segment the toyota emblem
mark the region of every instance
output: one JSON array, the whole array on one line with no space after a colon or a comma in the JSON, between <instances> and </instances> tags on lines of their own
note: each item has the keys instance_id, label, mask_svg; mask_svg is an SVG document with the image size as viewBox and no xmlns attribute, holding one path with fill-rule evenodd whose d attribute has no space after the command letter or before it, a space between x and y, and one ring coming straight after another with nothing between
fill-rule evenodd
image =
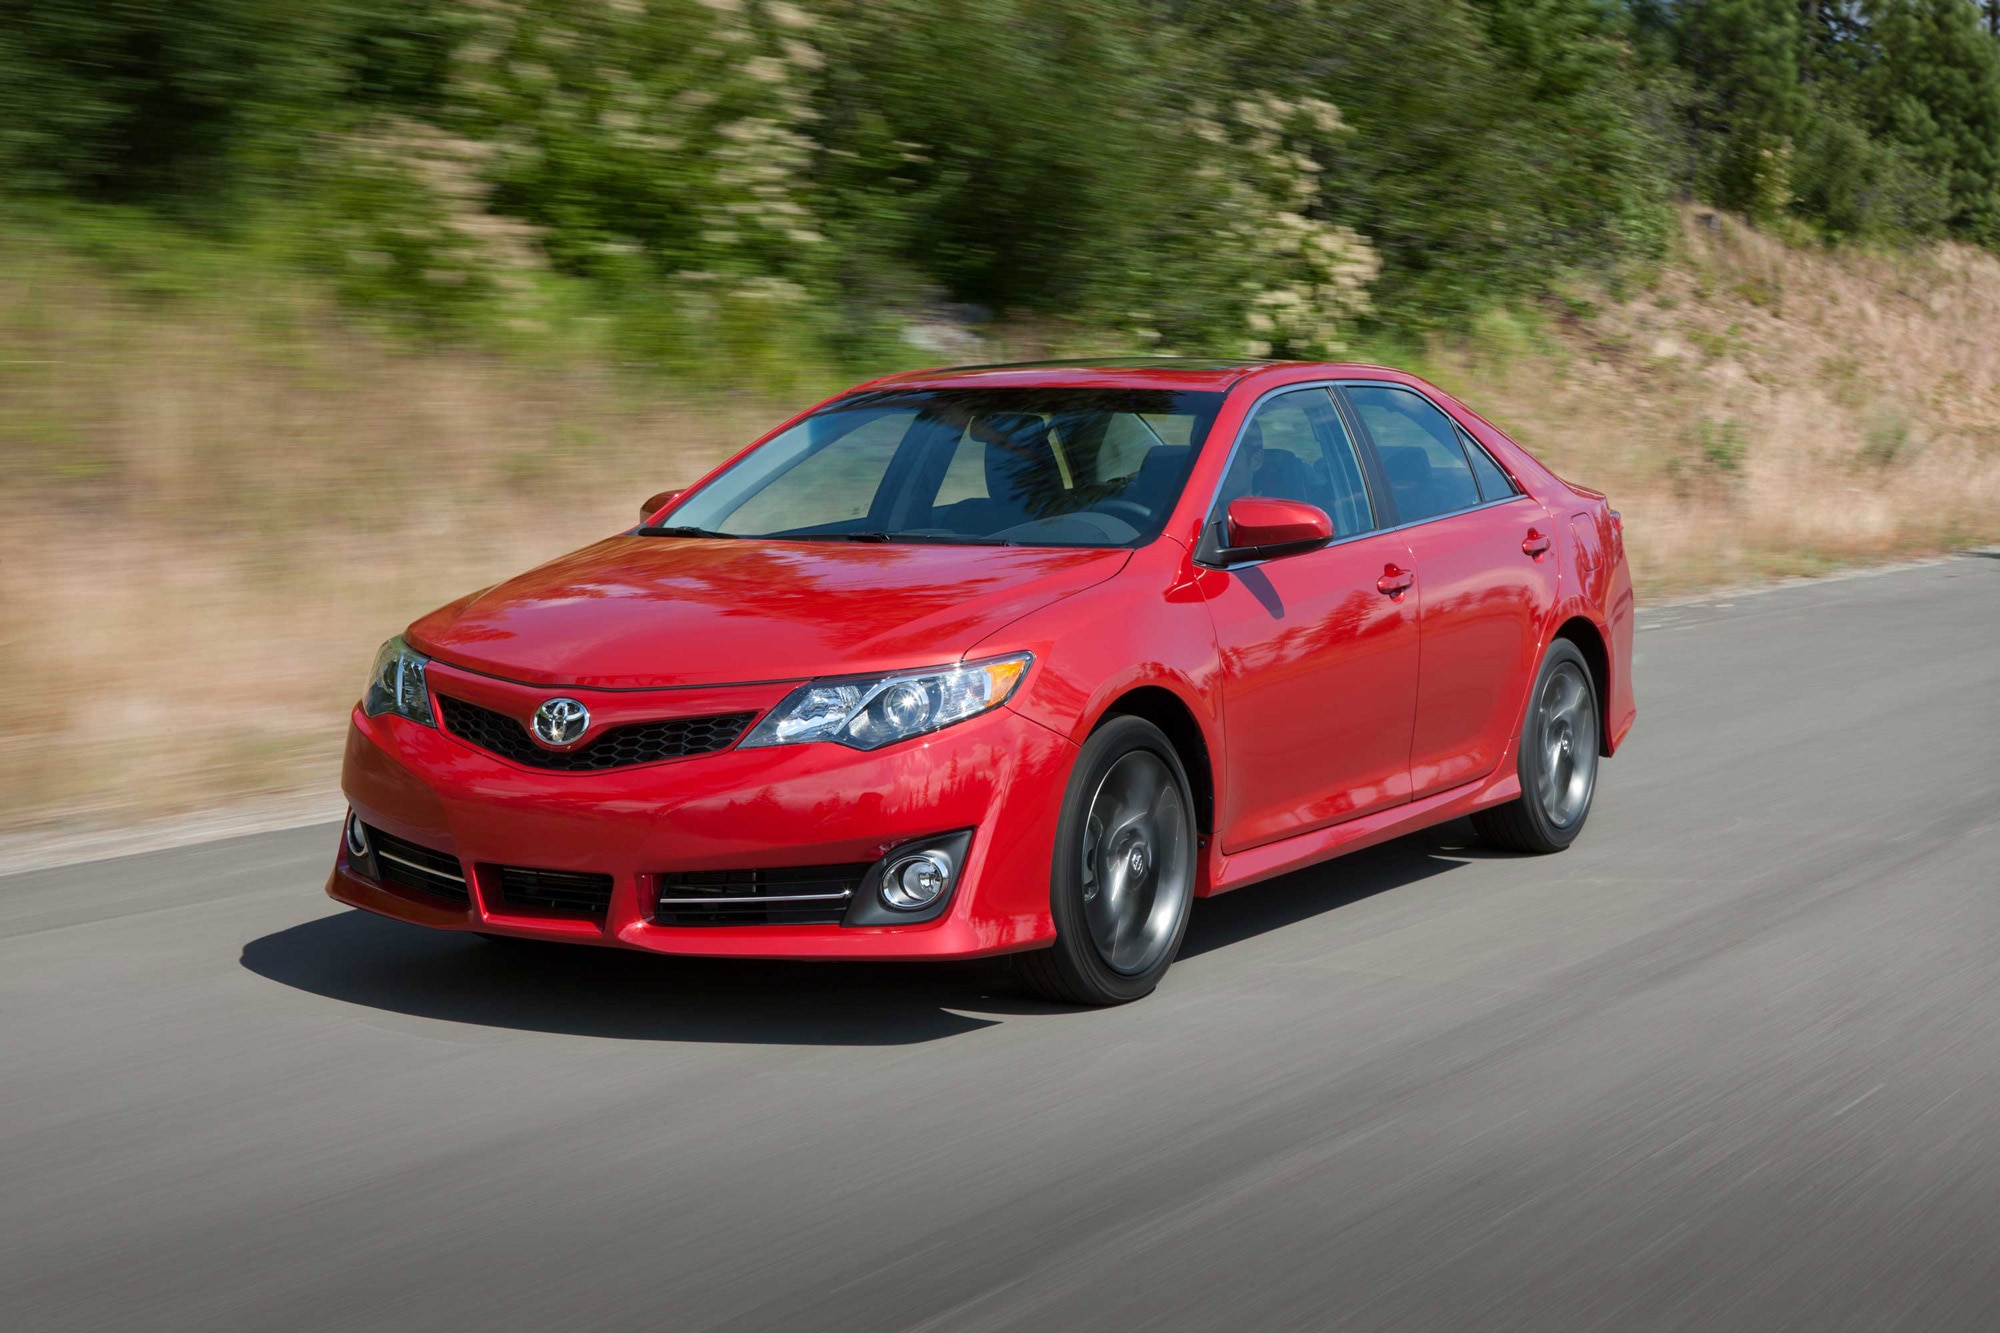
<instances>
[{"instance_id":1,"label":"toyota emblem","mask_svg":"<svg viewBox=\"0 0 2000 1333\"><path fill-rule=\"evenodd\" d=\"M544 744L554 747L568 746L578 740L588 728L591 719L585 704L572 698L558 697L543 702L535 711L532 721L533 734Z\"/></svg>"}]
</instances>

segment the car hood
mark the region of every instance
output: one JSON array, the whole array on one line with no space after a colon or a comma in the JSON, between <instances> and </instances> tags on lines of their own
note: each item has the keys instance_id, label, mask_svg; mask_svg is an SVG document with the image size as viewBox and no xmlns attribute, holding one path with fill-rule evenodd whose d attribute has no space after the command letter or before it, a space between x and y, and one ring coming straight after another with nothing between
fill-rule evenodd
<instances>
[{"instance_id":1,"label":"car hood","mask_svg":"<svg viewBox=\"0 0 2000 1333\"><path fill-rule=\"evenodd\" d=\"M410 626L407 638L417 650L459 667L533 684L607 688L652 688L773 681L948 663L1008 621L1114 575L1131 557L1128 550L1020 548L625 536L603 541L440 609Z\"/></svg>"}]
</instances>

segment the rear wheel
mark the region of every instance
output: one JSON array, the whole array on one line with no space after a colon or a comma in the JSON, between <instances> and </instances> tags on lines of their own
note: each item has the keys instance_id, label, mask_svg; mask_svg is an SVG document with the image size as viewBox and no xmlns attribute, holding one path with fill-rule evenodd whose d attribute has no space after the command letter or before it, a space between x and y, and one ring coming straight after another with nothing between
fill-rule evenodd
<instances>
[{"instance_id":1,"label":"rear wheel","mask_svg":"<svg viewBox=\"0 0 2000 1333\"><path fill-rule=\"evenodd\" d=\"M1075 1004L1110 1005L1142 998L1157 986L1181 946L1191 909L1197 850L1192 797L1183 767L1169 740L1153 724L1137 717L1118 717L1102 727L1083 745L1064 798L1051 877L1051 906L1058 934L1054 946L1014 956L1017 974L1028 989L1048 998Z\"/></svg>"},{"instance_id":2,"label":"rear wheel","mask_svg":"<svg viewBox=\"0 0 2000 1333\"><path fill-rule=\"evenodd\" d=\"M1518 771L1522 795L1514 801L1472 815L1475 828L1486 841L1505 850L1547 854L1565 849L1579 835L1590 810L1598 764L1600 727L1596 686L1587 663L1574 644L1561 638L1553 643L1545 656L1529 701L1519 745Z\"/></svg>"}]
</instances>

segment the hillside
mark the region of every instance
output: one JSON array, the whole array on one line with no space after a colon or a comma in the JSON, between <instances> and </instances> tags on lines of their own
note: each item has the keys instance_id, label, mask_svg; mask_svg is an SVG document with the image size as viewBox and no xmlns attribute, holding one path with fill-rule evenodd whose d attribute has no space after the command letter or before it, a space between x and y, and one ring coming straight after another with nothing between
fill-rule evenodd
<instances>
[{"instance_id":1,"label":"hillside","mask_svg":"<svg viewBox=\"0 0 2000 1333\"><path fill-rule=\"evenodd\" d=\"M59 817L116 820L333 785L344 717L376 643L431 606L626 524L641 497L687 477L836 382L811 376L784 391L692 393L595 359L420 350L364 332L299 287L149 295L86 264L18 249L0 276L0 412L13 482L0 499L0 614L1 826L19 829ZM1959 244L1884 254L1788 246L1729 218L1691 209L1652 284L1625 297L1577 290L1516 315L1492 314L1407 362L1467 399L1567 476L1609 492L1623 510L1641 598L2000 539L2000 258ZM1018 334L967 355L996 359L1050 348Z\"/></svg>"},{"instance_id":2,"label":"hillside","mask_svg":"<svg viewBox=\"0 0 2000 1333\"><path fill-rule=\"evenodd\" d=\"M1551 324L1537 337L1502 318L1485 320L1465 343L1432 357L1431 376L1472 402L1563 474L1610 493L1624 512L1640 597L1656 597L1769 576L1822 572L1835 564L1951 548L2000 536L2000 260L1988 251L1951 243L1910 252L1872 253L1791 246L1708 210L1686 209L1676 252L1651 288L1621 302L1600 298L1552 302Z\"/></svg>"}]
</instances>

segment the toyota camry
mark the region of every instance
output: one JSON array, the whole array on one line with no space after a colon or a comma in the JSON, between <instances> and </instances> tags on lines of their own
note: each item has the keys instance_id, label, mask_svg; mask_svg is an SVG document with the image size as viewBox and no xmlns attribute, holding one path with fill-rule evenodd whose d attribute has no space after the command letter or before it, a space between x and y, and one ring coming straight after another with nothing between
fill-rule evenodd
<instances>
[{"instance_id":1,"label":"toyota camry","mask_svg":"<svg viewBox=\"0 0 2000 1333\"><path fill-rule=\"evenodd\" d=\"M1024 985L1067 1003L1118 1004L1154 990L1179 950L1194 902L1464 815L1491 844L1528 854L1560 851L1584 829L1600 768L1633 724L1631 591L1619 516L1599 493L1561 480L1465 404L1411 375L1367 365L1143 359L951 369L897 376L859 386L787 422L689 487L651 497L637 526L430 613L382 646L350 723L342 777L349 810L327 891L339 901L430 928L687 955L874 960L1009 957Z\"/></svg>"}]
</instances>

